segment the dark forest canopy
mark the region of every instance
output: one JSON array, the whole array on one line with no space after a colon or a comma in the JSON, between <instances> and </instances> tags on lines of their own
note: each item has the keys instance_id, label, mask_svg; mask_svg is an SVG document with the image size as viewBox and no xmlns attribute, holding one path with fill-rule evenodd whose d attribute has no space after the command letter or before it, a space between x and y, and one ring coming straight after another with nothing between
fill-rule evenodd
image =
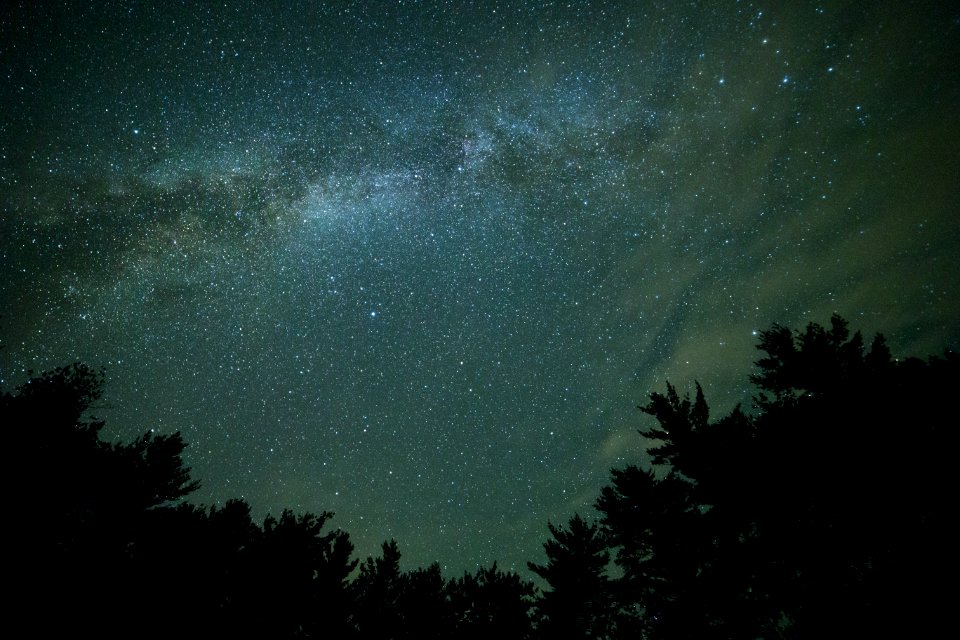
<instances>
[{"instance_id":1,"label":"dark forest canopy","mask_svg":"<svg viewBox=\"0 0 960 640\"><path fill-rule=\"evenodd\" d=\"M640 408L657 422L639 431L652 442L653 468L616 468L596 501L597 519L574 515L566 525L549 524L544 563L530 562L528 567L546 582L543 589L495 565L449 580L437 565L401 572L399 544L385 541L380 556L357 561L347 532L329 527L331 512L296 514L288 510L257 524L242 499L207 508L183 501L198 487L180 457L186 445L179 434L146 433L129 443L108 443L99 438L103 423L90 414L102 392L103 373L78 363L38 375L0 397L0 419L7 437L9 548L16 565L12 625L50 634L91 632L101 636L226 636L374 638L720 638L927 635L947 622L953 529L947 526L953 483L945 408L958 383L958 357L953 353L927 359L894 360L880 335L869 344L836 315L828 328L812 323L800 332L776 325L760 335L753 407L713 419L699 384L692 399L669 385Z\"/></svg>"}]
</instances>

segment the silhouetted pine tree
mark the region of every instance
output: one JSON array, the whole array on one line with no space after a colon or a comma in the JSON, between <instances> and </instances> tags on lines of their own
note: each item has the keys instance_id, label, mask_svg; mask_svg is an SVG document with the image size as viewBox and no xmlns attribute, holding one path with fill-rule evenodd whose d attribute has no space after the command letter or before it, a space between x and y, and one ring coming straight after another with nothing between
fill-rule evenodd
<instances>
[{"instance_id":1,"label":"silhouetted pine tree","mask_svg":"<svg viewBox=\"0 0 960 640\"><path fill-rule=\"evenodd\" d=\"M621 609L636 613L637 630L649 637L826 637L888 634L921 635L944 623L948 597L936 586L945 576L952 529L947 523L951 492L948 428L935 399L948 399L960 376L956 354L923 360L893 361L880 335L866 351L860 334L850 335L845 321L835 315L828 330L813 323L800 333L778 326L761 333L759 348L767 354L758 361L756 415L748 416L738 409L712 423L700 386L693 401L668 386L666 395L654 393L642 410L656 418L658 426L640 431L657 442L652 449L654 463L666 466L660 474L631 467L613 472L613 483L602 491L597 506L623 575L616 583Z\"/></svg>"},{"instance_id":2,"label":"silhouetted pine tree","mask_svg":"<svg viewBox=\"0 0 960 640\"><path fill-rule=\"evenodd\" d=\"M399 564L401 555L395 540L382 543L382 555L378 557L369 557L360 564L359 574L352 582L351 589L354 595L355 607L354 623L363 639L384 639L397 637L401 626L402 616L400 609L401 596L403 589L403 578Z\"/></svg>"},{"instance_id":3,"label":"silhouetted pine tree","mask_svg":"<svg viewBox=\"0 0 960 640\"><path fill-rule=\"evenodd\" d=\"M468 639L478 639L497 638L501 640L519 640L532 637L532 618L535 590L533 584L521 579L515 572L503 572L494 564L489 568L481 568L474 574L465 573L462 577L448 582L447 591L452 613L455 633L453 637Z\"/></svg>"},{"instance_id":4,"label":"silhouetted pine tree","mask_svg":"<svg viewBox=\"0 0 960 640\"><path fill-rule=\"evenodd\" d=\"M11 531L17 556L18 612L33 611L54 602L64 614L43 620L43 632L57 633L64 627L71 629L97 629L107 634L126 627L131 594L126 585L131 579L131 550L152 511L176 502L197 488L180 458L185 445L179 434L161 435L148 432L129 444L103 442L99 437L103 422L86 414L102 394L103 373L78 363L34 376L11 392L0 393L0 415L8 440L8 480L19 486L10 505L20 524ZM106 616L98 604L105 601L114 602L118 612Z\"/></svg>"},{"instance_id":5,"label":"silhouetted pine tree","mask_svg":"<svg viewBox=\"0 0 960 640\"><path fill-rule=\"evenodd\" d=\"M547 523L553 539L543 543L548 560L543 566L528 561L528 568L546 581L551 588L540 596L537 607L539 613L538 636L548 638L562 637L573 638L609 638L616 627L614 601L606 571L611 558L607 543L596 524L589 524L576 513L566 529Z\"/></svg>"},{"instance_id":6,"label":"silhouetted pine tree","mask_svg":"<svg viewBox=\"0 0 960 640\"><path fill-rule=\"evenodd\" d=\"M453 620L446 592L446 583L441 574L439 565L435 563L426 568L402 573L398 564L401 556L396 541L383 542L381 556L376 558L370 557L360 565L360 571L351 586L355 601L354 623L362 639L424 639L453 637Z\"/></svg>"},{"instance_id":7,"label":"silhouetted pine tree","mask_svg":"<svg viewBox=\"0 0 960 640\"><path fill-rule=\"evenodd\" d=\"M128 444L104 442L98 437L104 422L86 415L102 393L103 374L79 363L33 377L12 392L0 392L0 421L8 430L8 480L20 486L11 505L18 524L10 529L10 550L16 557L11 583L18 585L12 609L15 628L45 635L89 634L98 637L169 637L260 634L269 637L307 637L328 633L344 638L350 632L347 578L356 565L348 536L340 531L322 532L331 513L297 515L285 510L279 519L267 517L262 528L251 522L249 505L239 500L208 510L179 502L197 487L180 457L186 445L178 434L160 435L148 432ZM57 615L36 617L37 611L52 611Z\"/></svg>"}]
</instances>

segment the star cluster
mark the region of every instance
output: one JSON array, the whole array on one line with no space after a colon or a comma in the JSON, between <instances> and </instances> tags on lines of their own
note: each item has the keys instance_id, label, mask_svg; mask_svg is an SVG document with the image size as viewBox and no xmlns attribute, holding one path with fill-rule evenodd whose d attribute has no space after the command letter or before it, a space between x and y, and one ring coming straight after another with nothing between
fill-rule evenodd
<instances>
[{"instance_id":1,"label":"star cluster","mask_svg":"<svg viewBox=\"0 0 960 640\"><path fill-rule=\"evenodd\" d=\"M384 539L396 538L411 567L437 560L451 574L493 562L516 570L539 555L547 523L588 511L611 467L645 461L636 405L668 380L685 389L699 379L716 411L750 399L746 385L757 331L777 322L796 327L840 313L865 332L884 331L897 353L923 355L959 345L958 131L960 15L943 4L861 3L488 2L284 3L269 10L257 3L127 2L82 5L22 2L2 8L0 156L0 364L5 386L21 382L28 373L79 359L108 369L107 401L98 409L113 437L129 438L149 428L184 433L201 503L244 496L258 513L330 509L366 556Z\"/></svg>"}]
</instances>

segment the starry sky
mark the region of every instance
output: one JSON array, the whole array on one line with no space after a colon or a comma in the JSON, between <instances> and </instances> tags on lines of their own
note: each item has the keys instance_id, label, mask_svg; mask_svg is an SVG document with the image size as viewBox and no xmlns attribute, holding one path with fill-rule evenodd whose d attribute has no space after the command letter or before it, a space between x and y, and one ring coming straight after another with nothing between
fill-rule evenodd
<instances>
[{"instance_id":1,"label":"starry sky","mask_svg":"<svg viewBox=\"0 0 960 640\"><path fill-rule=\"evenodd\" d=\"M525 560L541 561L547 522L587 514L611 468L647 460L637 429L649 419L635 408L668 380L686 391L699 379L716 415L748 397L757 332L776 322L797 328L839 312L867 334L882 331L896 355L925 355L960 346L960 45L960 12L948 2L192 2L154 1L54 2L23 0L0 8L0 374L8 390L35 372L77 360L106 368L108 384L97 414L107 420L106 437L128 439L148 429L184 433L187 462L203 485L192 500L208 504L243 496L258 516L283 509L333 511L364 557L396 537L408 568L439 561L449 576L493 562L525 573Z\"/></svg>"}]
</instances>

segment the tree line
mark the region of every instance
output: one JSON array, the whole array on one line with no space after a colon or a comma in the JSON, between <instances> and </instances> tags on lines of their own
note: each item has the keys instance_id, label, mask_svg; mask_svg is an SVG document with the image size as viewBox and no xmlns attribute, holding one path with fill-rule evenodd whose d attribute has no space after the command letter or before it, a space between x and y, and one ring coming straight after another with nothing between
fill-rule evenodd
<instances>
[{"instance_id":1,"label":"tree line","mask_svg":"<svg viewBox=\"0 0 960 640\"><path fill-rule=\"evenodd\" d=\"M495 564L448 580L437 564L402 572L397 542L385 541L379 556L359 561L347 532L329 527L332 514L283 512L256 523L243 499L207 508L185 501L198 486L183 463L183 437L148 432L128 443L108 443L99 436L104 424L89 413L103 391L103 372L78 363L33 376L14 390L0 392L0 420L6 431L8 566L13 595L8 597L10 628L46 635L93 633L100 637L146 637L395 638L801 638L932 635L946 625L952 599L953 486L950 403L960 372L956 353L926 359L893 359L881 335L867 345L836 315L827 329L813 322L800 332L777 325L760 333L752 407L713 419L699 384L692 399L669 385L639 408L657 423L639 430L651 443L652 466L615 469L596 501L593 518L574 514L566 524L549 523L544 562L527 564L546 583L543 589Z\"/></svg>"}]
</instances>

